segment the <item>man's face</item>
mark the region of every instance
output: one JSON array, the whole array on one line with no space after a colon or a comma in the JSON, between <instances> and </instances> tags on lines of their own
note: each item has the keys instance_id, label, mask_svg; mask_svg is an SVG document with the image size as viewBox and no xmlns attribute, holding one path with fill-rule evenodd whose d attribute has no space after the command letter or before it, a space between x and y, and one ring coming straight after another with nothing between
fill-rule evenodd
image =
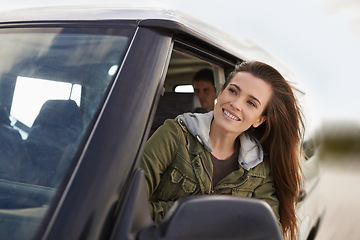
<instances>
[{"instance_id":1,"label":"man's face","mask_svg":"<svg viewBox=\"0 0 360 240\"><path fill-rule=\"evenodd\" d=\"M198 97L200 101L201 105L202 108L208 111L209 111L213 110L214 106L214 101L216 98L216 91L214 85L210 82L206 80L201 80L201 79L193 82L194 91L195 93Z\"/></svg>"}]
</instances>

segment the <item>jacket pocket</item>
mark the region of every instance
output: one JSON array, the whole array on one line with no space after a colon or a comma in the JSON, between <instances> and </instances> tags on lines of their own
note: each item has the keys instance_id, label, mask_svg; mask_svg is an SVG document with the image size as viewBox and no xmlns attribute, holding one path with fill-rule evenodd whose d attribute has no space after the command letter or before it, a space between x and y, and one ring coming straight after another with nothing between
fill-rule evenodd
<instances>
[{"instance_id":1,"label":"jacket pocket","mask_svg":"<svg viewBox=\"0 0 360 240\"><path fill-rule=\"evenodd\" d=\"M263 179L261 178L250 176L249 176L247 181L243 184L237 187L232 188L232 195L246 197L251 197L256 188L262 183Z\"/></svg>"},{"instance_id":2,"label":"jacket pocket","mask_svg":"<svg viewBox=\"0 0 360 240\"><path fill-rule=\"evenodd\" d=\"M172 170L171 175L171 182L175 184L179 184L181 186L179 192L181 198L182 195L186 195L194 193L196 189L196 181L193 180L176 167Z\"/></svg>"},{"instance_id":3,"label":"jacket pocket","mask_svg":"<svg viewBox=\"0 0 360 240\"><path fill-rule=\"evenodd\" d=\"M197 188L197 182L190 178L179 169L176 167L170 171L170 175L168 179L164 176L158 188L159 190L159 199L163 201L174 201L184 196L191 195L195 193Z\"/></svg>"}]
</instances>

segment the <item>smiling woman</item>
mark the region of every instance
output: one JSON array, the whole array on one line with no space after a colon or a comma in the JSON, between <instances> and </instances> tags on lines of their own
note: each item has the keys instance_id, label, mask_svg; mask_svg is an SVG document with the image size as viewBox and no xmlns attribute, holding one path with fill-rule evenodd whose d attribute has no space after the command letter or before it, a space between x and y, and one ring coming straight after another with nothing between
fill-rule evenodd
<instances>
[{"instance_id":1,"label":"smiling woman","mask_svg":"<svg viewBox=\"0 0 360 240\"><path fill-rule=\"evenodd\" d=\"M210 133L211 134L216 131L215 126L216 122L220 124L223 122L222 126L220 126L219 132L225 131L235 135L235 137L239 135L251 126L256 128L266 120L266 116L263 113L272 95L272 88L270 84L258 78L247 72L238 72L233 78L230 84L226 84L223 91L219 94L218 99L214 113L214 118L218 121L214 121L214 127ZM224 147L220 147L221 151L223 151Z\"/></svg>"},{"instance_id":2,"label":"smiling woman","mask_svg":"<svg viewBox=\"0 0 360 240\"><path fill-rule=\"evenodd\" d=\"M289 85L278 71L266 64L259 62L245 62L236 66L234 71L230 74L219 96L213 111L204 114L198 113L185 113L172 120L167 120L149 139L140 165L145 172L149 201L150 211L154 220L159 223L177 199L185 196L199 194L223 194L262 199L272 208L284 235L291 239L296 239L296 226L295 207L301 181L299 160L297 152L301 136L300 129L302 122L295 97Z\"/></svg>"}]
</instances>

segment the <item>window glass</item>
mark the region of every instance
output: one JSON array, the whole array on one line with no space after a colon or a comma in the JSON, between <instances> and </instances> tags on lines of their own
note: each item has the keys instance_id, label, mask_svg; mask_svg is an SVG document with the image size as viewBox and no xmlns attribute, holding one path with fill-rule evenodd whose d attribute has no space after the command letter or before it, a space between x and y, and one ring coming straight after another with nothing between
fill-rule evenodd
<instances>
[{"instance_id":1,"label":"window glass","mask_svg":"<svg viewBox=\"0 0 360 240\"><path fill-rule=\"evenodd\" d=\"M130 28L126 29L86 28L82 29L70 28L45 28L41 29L33 28L19 29L0 29L0 187L0 234L2 239L31 239L40 223L68 169L75 164L76 157L81 151L81 145L91 128L91 123L99 110L120 64L123 59L134 30Z\"/></svg>"},{"instance_id":2,"label":"window glass","mask_svg":"<svg viewBox=\"0 0 360 240\"><path fill-rule=\"evenodd\" d=\"M42 106L47 100L56 99L60 99L65 100L69 99L74 100L80 108L81 94L81 85L64 82L41 79L23 77L19 76L16 81L10 112L10 119L12 123L16 123L18 121L26 125L27 128L31 128L35 119L39 113ZM27 132L17 129L22 132L24 136L23 138L27 138Z\"/></svg>"},{"instance_id":3,"label":"window glass","mask_svg":"<svg viewBox=\"0 0 360 240\"><path fill-rule=\"evenodd\" d=\"M194 89L192 85L188 84L189 85L180 85L176 86L174 91L178 93L193 93L194 91Z\"/></svg>"}]
</instances>

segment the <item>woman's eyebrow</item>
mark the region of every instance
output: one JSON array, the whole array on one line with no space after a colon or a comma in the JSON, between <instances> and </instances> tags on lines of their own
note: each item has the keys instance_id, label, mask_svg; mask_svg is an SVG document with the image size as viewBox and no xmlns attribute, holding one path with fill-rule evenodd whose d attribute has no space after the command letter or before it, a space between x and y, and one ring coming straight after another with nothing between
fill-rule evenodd
<instances>
[{"instance_id":1,"label":"woman's eyebrow","mask_svg":"<svg viewBox=\"0 0 360 240\"><path fill-rule=\"evenodd\" d=\"M261 106L261 103L255 96L251 95L248 96L255 101L257 101ZM234 84L229 84L234 87L239 91L241 91L241 89L238 85Z\"/></svg>"},{"instance_id":2,"label":"woman's eyebrow","mask_svg":"<svg viewBox=\"0 0 360 240\"><path fill-rule=\"evenodd\" d=\"M241 89L238 85L234 84L229 84L234 87L239 91L241 91Z\"/></svg>"},{"instance_id":3,"label":"woman's eyebrow","mask_svg":"<svg viewBox=\"0 0 360 240\"><path fill-rule=\"evenodd\" d=\"M249 95L249 97L255 101L256 101L260 104L258 105L261 105L261 103L257 98L252 95Z\"/></svg>"}]
</instances>

